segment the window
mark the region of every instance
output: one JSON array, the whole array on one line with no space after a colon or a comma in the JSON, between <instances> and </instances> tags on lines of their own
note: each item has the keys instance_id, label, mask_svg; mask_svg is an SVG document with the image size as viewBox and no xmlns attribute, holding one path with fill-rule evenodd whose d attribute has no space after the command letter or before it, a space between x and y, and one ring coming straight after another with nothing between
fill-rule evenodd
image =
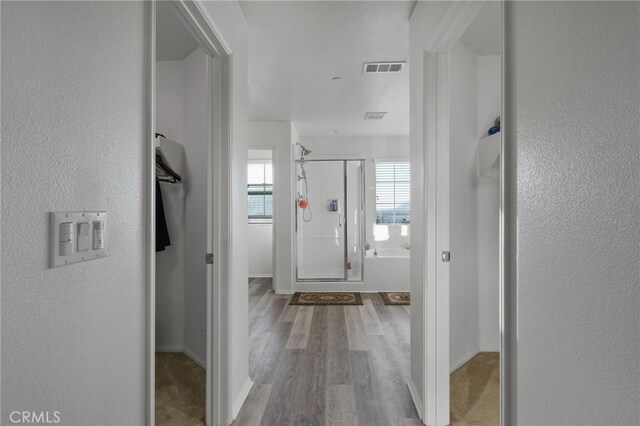
<instances>
[{"instance_id":1,"label":"window","mask_svg":"<svg viewBox=\"0 0 640 426\"><path fill-rule=\"evenodd\" d=\"M271 163L262 162L260 163L248 163L248 215L250 223L271 223L273 211L273 188L272 167Z\"/></svg>"},{"instance_id":2,"label":"window","mask_svg":"<svg viewBox=\"0 0 640 426\"><path fill-rule=\"evenodd\" d=\"M375 167L376 201L376 224L410 224L410 167L409 162L376 162Z\"/></svg>"}]
</instances>

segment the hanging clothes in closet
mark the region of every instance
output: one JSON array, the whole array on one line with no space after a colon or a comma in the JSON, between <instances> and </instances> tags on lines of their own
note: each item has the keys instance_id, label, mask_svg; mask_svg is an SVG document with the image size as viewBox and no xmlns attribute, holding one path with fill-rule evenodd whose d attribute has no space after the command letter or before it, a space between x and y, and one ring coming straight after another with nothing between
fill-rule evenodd
<instances>
[{"instance_id":1,"label":"hanging clothes in closet","mask_svg":"<svg viewBox=\"0 0 640 426\"><path fill-rule=\"evenodd\" d=\"M182 145L168 139L162 135L157 133L156 137L159 141L156 151L156 252L163 251L171 244L165 213L160 182L165 182L173 184L183 181L180 175L173 167L178 167L179 172L182 162L183 149ZM165 154L173 159L172 164L165 155Z\"/></svg>"},{"instance_id":2,"label":"hanging clothes in closet","mask_svg":"<svg viewBox=\"0 0 640 426\"><path fill-rule=\"evenodd\" d=\"M161 188L159 180L156 180L156 252L165 250L167 246L170 246L171 244L169 233L166 220L163 201L162 196Z\"/></svg>"}]
</instances>

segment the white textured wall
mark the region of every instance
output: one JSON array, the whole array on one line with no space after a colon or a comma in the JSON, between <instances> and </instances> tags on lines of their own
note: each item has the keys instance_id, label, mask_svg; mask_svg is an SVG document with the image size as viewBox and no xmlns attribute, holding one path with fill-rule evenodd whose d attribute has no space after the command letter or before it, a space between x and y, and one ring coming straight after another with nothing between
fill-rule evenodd
<instances>
[{"instance_id":1,"label":"white textured wall","mask_svg":"<svg viewBox=\"0 0 640 426\"><path fill-rule=\"evenodd\" d=\"M248 224L248 235L249 277L271 277L273 274L273 224Z\"/></svg>"},{"instance_id":2,"label":"white textured wall","mask_svg":"<svg viewBox=\"0 0 640 426\"><path fill-rule=\"evenodd\" d=\"M132 425L144 422L144 236L143 159L145 103L144 92L144 5L140 2L2 2L2 297L2 424L8 424L11 410L60 411L61 425ZM108 210L108 258L48 270L48 211L83 210Z\"/></svg>"},{"instance_id":3,"label":"white textured wall","mask_svg":"<svg viewBox=\"0 0 640 426\"><path fill-rule=\"evenodd\" d=\"M507 89L510 117L509 144L515 144L517 167L517 303L516 413L508 424L623 425L638 424L640 409L640 336L637 328L640 321L640 232L638 219L640 172L640 127L640 2L516 2L507 6Z\"/></svg>"},{"instance_id":4,"label":"white textured wall","mask_svg":"<svg viewBox=\"0 0 640 426\"><path fill-rule=\"evenodd\" d=\"M173 60L171 61L156 61L156 130L170 139L183 144L184 134L185 73L183 60Z\"/></svg>"},{"instance_id":5,"label":"white textured wall","mask_svg":"<svg viewBox=\"0 0 640 426\"><path fill-rule=\"evenodd\" d=\"M171 245L163 251L156 253L156 348L163 349L184 345L184 327L185 319L184 292L184 218L185 202L184 185L178 184L160 183L166 220L171 241ZM156 130L171 140L184 144L184 61L156 61Z\"/></svg>"},{"instance_id":6,"label":"white textured wall","mask_svg":"<svg viewBox=\"0 0 640 426\"><path fill-rule=\"evenodd\" d=\"M465 362L478 351L479 320L478 285L478 205L477 150L477 64L476 55L463 44L457 43L450 51L450 232L451 261L450 266L450 368L455 369Z\"/></svg>"},{"instance_id":7,"label":"white textured wall","mask_svg":"<svg viewBox=\"0 0 640 426\"><path fill-rule=\"evenodd\" d=\"M229 267L231 288L230 329L230 380L230 403L237 407L242 401L242 389L249 383L248 338L248 286L247 237L247 202L246 183L248 108L247 51L247 24L237 1L207 1L202 3L203 8L209 16L231 50L232 110L232 136L233 140L231 169L232 179L230 183L231 197L230 216L232 220L230 234L231 258Z\"/></svg>"}]
</instances>

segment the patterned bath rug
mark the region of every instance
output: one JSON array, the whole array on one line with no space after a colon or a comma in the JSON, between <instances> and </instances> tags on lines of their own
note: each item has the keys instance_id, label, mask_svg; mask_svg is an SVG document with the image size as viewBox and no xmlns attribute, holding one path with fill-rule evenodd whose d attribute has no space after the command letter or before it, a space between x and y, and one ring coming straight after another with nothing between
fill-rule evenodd
<instances>
[{"instance_id":1,"label":"patterned bath rug","mask_svg":"<svg viewBox=\"0 0 640 426\"><path fill-rule=\"evenodd\" d=\"M380 296L382 300L385 305L410 305L410 292L379 292Z\"/></svg>"},{"instance_id":2,"label":"patterned bath rug","mask_svg":"<svg viewBox=\"0 0 640 426\"><path fill-rule=\"evenodd\" d=\"M289 304L292 305L363 305L360 293L356 292L295 292Z\"/></svg>"}]
</instances>

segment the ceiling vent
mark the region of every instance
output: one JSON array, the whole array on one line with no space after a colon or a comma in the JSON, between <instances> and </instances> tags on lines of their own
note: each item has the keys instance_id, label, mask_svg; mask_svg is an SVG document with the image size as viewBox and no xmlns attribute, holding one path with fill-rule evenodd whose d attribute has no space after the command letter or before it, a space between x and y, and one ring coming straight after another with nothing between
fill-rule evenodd
<instances>
[{"instance_id":1,"label":"ceiling vent","mask_svg":"<svg viewBox=\"0 0 640 426\"><path fill-rule=\"evenodd\" d=\"M363 73L398 73L403 71L406 64L406 62L380 62L376 63L363 63Z\"/></svg>"},{"instance_id":2,"label":"ceiling vent","mask_svg":"<svg viewBox=\"0 0 640 426\"><path fill-rule=\"evenodd\" d=\"M383 119L387 112L366 112L364 116L364 119L367 120L379 120Z\"/></svg>"}]
</instances>

